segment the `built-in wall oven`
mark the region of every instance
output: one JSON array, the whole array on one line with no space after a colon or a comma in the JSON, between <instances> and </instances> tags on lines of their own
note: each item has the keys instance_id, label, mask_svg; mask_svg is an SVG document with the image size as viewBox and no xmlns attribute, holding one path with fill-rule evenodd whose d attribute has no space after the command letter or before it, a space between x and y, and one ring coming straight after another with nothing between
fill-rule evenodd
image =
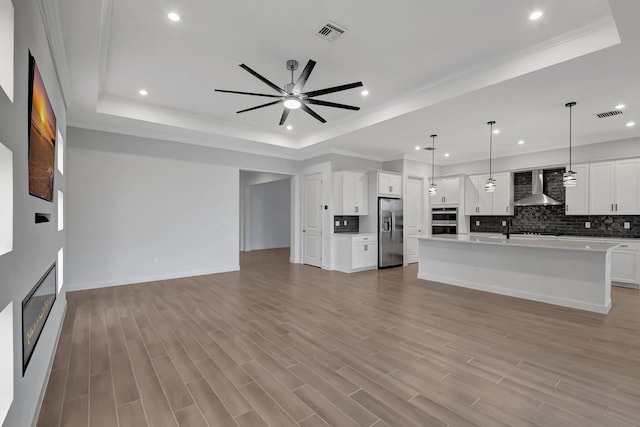
<instances>
[{"instance_id":1,"label":"built-in wall oven","mask_svg":"<svg viewBox=\"0 0 640 427\"><path fill-rule=\"evenodd\" d=\"M457 234L457 208L432 208L431 215L432 234Z\"/></svg>"}]
</instances>

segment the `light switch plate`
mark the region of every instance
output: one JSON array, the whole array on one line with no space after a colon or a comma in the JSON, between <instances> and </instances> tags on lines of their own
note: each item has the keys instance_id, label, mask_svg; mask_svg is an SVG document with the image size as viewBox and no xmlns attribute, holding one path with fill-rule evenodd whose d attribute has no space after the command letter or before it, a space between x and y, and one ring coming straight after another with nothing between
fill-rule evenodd
<instances>
[{"instance_id":1,"label":"light switch plate","mask_svg":"<svg viewBox=\"0 0 640 427\"><path fill-rule=\"evenodd\" d=\"M476 226L480 226L480 221L476 221L476 225L475 223Z\"/></svg>"},{"instance_id":2,"label":"light switch plate","mask_svg":"<svg viewBox=\"0 0 640 427\"><path fill-rule=\"evenodd\" d=\"M624 229L630 229L630 222L624 222L623 227L624 225Z\"/></svg>"},{"instance_id":3,"label":"light switch plate","mask_svg":"<svg viewBox=\"0 0 640 427\"><path fill-rule=\"evenodd\" d=\"M506 221L502 221L502 226L506 226Z\"/></svg>"},{"instance_id":4,"label":"light switch plate","mask_svg":"<svg viewBox=\"0 0 640 427\"><path fill-rule=\"evenodd\" d=\"M335 226L339 226L338 227L340 226L340 221L338 220L335 221Z\"/></svg>"},{"instance_id":5,"label":"light switch plate","mask_svg":"<svg viewBox=\"0 0 640 427\"><path fill-rule=\"evenodd\" d=\"M343 223L344 226L347 226L347 220L344 220Z\"/></svg>"},{"instance_id":6,"label":"light switch plate","mask_svg":"<svg viewBox=\"0 0 640 427\"><path fill-rule=\"evenodd\" d=\"M585 222L585 228L588 229L590 228L590 222Z\"/></svg>"}]
</instances>

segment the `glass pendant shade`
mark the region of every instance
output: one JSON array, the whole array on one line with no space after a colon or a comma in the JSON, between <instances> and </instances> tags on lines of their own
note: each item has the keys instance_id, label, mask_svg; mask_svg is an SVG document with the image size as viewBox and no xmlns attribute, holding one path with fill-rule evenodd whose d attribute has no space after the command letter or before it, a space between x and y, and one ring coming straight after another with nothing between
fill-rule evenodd
<instances>
[{"instance_id":1,"label":"glass pendant shade","mask_svg":"<svg viewBox=\"0 0 640 427\"><path fill-rule=\"evenodd\" d=\"M485 192L493 193L496 189L496 180L492 178L488 178L485 184Z\"/></svg>"},{"instance_id":2,"label":"glass pendant shade","mask_svg":"<svg viewBox=\"0 0 640 427\"><path fill-rule=\"evenodd\" d=\"M577 184L577 173L573 171L569 170L563 174L563 186L566 187L575 187Z\"/></svg>"},{"instance_id":3,"label":"glass pendant shade","mask_svg":"<svg viewBox=\"0 0 640 427\"><path fill-rule=\"evenodd\" d=\"M576 104L576 102L570 102L565 104L565 107L569 108L569 167L567 171L563 175L563 187L575 187L577 184L577 172L573 171L571 166L572 162L572 109Z\"/></svg>"},{"instance_id":4,"label":"glass pendant shade","mask_svg":"<svg viewBox=\"0 0 640 427\"><path fill-rule=\"evenodd\" d=\"M432 183L429 187L428 194L431 196L437 195L437 185L434 183Z\"/></svg>"}]
</instances>

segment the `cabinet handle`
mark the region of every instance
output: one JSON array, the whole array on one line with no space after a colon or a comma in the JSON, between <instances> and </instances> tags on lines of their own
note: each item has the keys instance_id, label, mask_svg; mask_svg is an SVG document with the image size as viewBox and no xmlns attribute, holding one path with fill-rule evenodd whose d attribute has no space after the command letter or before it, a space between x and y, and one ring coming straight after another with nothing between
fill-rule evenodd
<instances>
[{"instance_id":1,"label":"cabinet handle","mask_svg":"<svg viewBox=\"0 0 640 427\"><path fill-rule=\"evenodd\" d=\"M390 193L393 192L393 187L391 186L389 186L389 191Z\"/></svg>"},{"instance_id":2,"label":"cabinet handle","mask_svg":"<svg viewBox=\"0 0 640 427\"><path fill-rule=\"evenodd\" d=\"M611 211L615 210L614 209L614 205L612 202L611 207Z\"/></svg>"},{"instance_id":3,"label":"cabinet handle","mask_svg":"<svg viewBox=\"0 0 640 427\"><path fill-rule=\"evenodd\" d=\"M364 250L365 252L368 251L368 245L365 244L364 246Z\"/></svg>"},{"instance_id":4,"label":"cabinet handle","mask_svg":"<svg viewBox=\"0 0 640 427\"><path fill-rule=\"evenodd\" d=\"M616 202L615 206L615 210L617 213L618 209L618 205Z\"/></svg>"},{"instance_id":5,"label":"cabinet handle","mask_svg":"<svg viewBox=\"0 0 640 427\"><path fill-rule=\"evenodd\" d=\"M506 211L508 214L509 210L509 206L506 206Z\"/></svg>"},{"instance_id":6,"label":"cabinet handle","mask_svg":"<svg viewBox=\"0 0 640 427\"><path fill-rule=\"evenodd\" d=\"M355 212L357 213L359 211L359 207L357 206L355 206Z\"/></svg>"}]
</instances>

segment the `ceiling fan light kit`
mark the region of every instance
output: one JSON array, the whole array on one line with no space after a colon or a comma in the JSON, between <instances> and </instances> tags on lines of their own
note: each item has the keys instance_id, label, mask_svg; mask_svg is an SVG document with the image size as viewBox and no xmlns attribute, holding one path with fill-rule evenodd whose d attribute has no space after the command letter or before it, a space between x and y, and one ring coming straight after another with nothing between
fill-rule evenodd
<instances>
[{"instance_id":1,"label":"ceiling fan light kit","mask_svg":"<svg viewBox=\"0 0 640 427\"><path fill-rule=\"evenodd\" d=\"M356 82L308 92L302 92L303 88L316 64L316 62L310 59L294 84L294 71L298 69L298 62L295 60L287 60L286 67L291 73L291 82L285 85L282 89L264 77L245 64L240 64L240 67L251 74L276 91L279 95L218 89L214 90L218 92L274 98L279 98L274 101L238 111L236 113L242 113L277 104L283 103L284 109L279 124L280 126L284 125L291 110L297 109L301 109L322 123L326 123L326 120L308 106L309 104L358 111L359 107L316 99L315 97L323 95L351 89L363 86L363 82Z\"/></svg>"}]
</instances>

